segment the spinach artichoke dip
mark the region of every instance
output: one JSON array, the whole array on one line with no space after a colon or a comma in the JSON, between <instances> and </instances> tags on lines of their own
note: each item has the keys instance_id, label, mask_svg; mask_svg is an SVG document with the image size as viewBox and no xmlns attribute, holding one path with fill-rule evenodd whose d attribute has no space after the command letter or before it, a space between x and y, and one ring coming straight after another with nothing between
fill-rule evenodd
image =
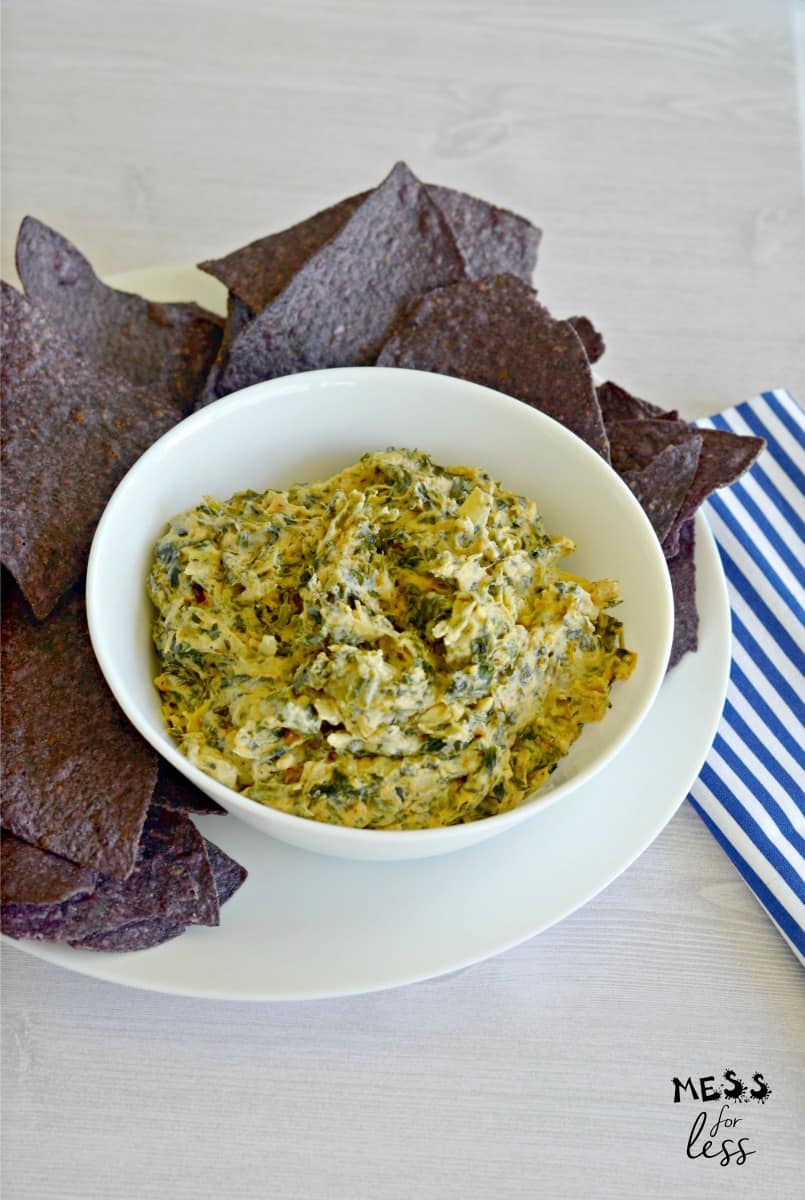
<instances>
[{"instance_id":1,"label":"spinach artichoke dip","mask_svg":"<svg viewBox=\"0 0 805 1200\"><path fill-rule=\"evenodd\" d=\"M509 810L541 785L587 723L605 716L612 682L630 676L636 656L623 647L620 623L605 611L619 601L617 583L587 581L560 570L556 563L575 548L571 540L546 534L534 503L500 488L485 472L465 466L442 468L423 453L397 449L364 455L357 464L322 482L292 486L288 491L242 492L223 503L209 498L172 521L156 548L147 588L157 612L152 632L161 668L156 682L169 732L188 759L212 777L258 802L300 817L361 828L413 829L467 822Z\"/></svg>"}]
</instances>

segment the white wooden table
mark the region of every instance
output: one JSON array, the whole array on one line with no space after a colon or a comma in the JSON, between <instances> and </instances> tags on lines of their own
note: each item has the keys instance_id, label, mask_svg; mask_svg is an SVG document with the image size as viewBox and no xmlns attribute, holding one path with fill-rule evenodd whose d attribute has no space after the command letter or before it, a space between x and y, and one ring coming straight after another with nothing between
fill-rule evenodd
<instances>
[{"instance_id":1,"label":"white wooden table","mask_svg":"<svg viewBox=\"0 0 805 1200\"><path fill-rule=\"evenodd\" d=\"M691 419L780 385L805 398L805 255L793 13L785 0L442 1L210 0L7 0L4 9L3 276L11 277L16 226L29 211L69 234L103 273L214 256L376 182L402 156L421 177L459 187L528 214L545 228L538 272L540 293L555 313L587 312L608 336L607 375ZM788 1197L796 1193L805 1109L805 1014L801 968L690 807L685 805L648 852L598 898L549 932L474 968L428 983L348 1000L249 1006L130 991L64 972L11 949L3 954L3 1200L236 1197L293 1200L491 1200L517 1198ZM744 1106L753 1155L742 1167L686 1158L692 1108L673 1104L672 1077L717 1074L762 1072L775 1090L766 1106Z\"/></svg>"}]
</instances>

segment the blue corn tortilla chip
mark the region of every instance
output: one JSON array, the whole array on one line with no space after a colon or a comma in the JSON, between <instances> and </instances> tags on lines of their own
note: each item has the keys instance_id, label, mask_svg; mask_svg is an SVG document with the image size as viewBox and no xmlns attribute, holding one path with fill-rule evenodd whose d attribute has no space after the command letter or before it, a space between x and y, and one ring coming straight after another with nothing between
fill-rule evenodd
<instances>
[{"instance_id":1,"label":"blue corn tortilla chip","mask_svg":"<svg viewBox=\"0 0 805 1200\"><path fill-rule=\"evenodd\" d=\"M223 323L221 318L189 303L158 303L108 287L98 279L86 258L66 238L42 222L28 216L21 223L16 250L16 265L27 298L45 315L61 337L83 357L105 370L146 388L163 405L171 405L179 416L192 409L220 346Z\"/></svg>"},{"instance_id":2,"label":"blue corn tortilla chip","mask_svg":"<svg viewBox=\"0 0 805 1200\"><path fill-rule=\"evenodd\" d=\"M228 297L227 315L222 346L222 352L227 353L230 346L234 340L253 318L255 314L245 303L237 298L234 294L230 293Z\"/></svg>"},{"instance_id":3,"label":"blue corn tortilla chip","mask_svg":"<svg viewBox=\"0 0 805 1200\"><path fill-rule=\"evenodd\" d=\"M588 317L578 315L567 318L568 322L572 325L583 346L590 364L594 364L603 356L606 347L603 336Z\"/></svg>"},{"instance_id":4,"label":"blue corn tortilla chip","mask_svg":"<svg viewBox=\"0 0 805 1200\"><path fill-rule=\"evenodd\" d=\"M658 406L634 396L612 381L607 381L597 387L597 394L605 425L609 426L611 421L651 418L678 419L679 413L675 410L664 410Z\"/></svg>"},{"instance_id":5,"label":"blue corn tortilla chip","mask_svg":"<svg viewBox=\"0 0 805 1200\"><path fill-rule=\"evenodd\" d=\"M365 192L350 197L279 233L260 238L218 260L207 260L198 265L229 288L228 316L219 355L208 376L199 407L224 394L230 385L223 379L232 343L249 322L283 292L303 266L344 228L351 217L373 193ZM423 189L441 212L453 236L467 276L476 278L508 272L530 283L535 266L541 231L524 218L457 190L426 184ZM397 165L400 172L409 170L403 163Z\"/></svg>"},{"instance_id":6,"label":"blue corn tortilla chip","mask_svg":"<svg viewBox=\"0 0 805 1200\"><path fill-rule=\"evenodd\" d=\"M695 476L703 439L694 437L675 444L667 445L640 469L622 471L622 477L640 503L650 520L658 539L662 543L670 533Z\"/></svg>"},{"instance_id":7,"label":"blue corn tortilla chip","mask_svg":"<svg viewBox=\"0 0 805 1200\"><path fill-rule=\"evenodd\" d=\"M216 260L207 260L198 264L200 269L212 275L226 286L232 298L240 303L239 315L252 317L262 310L280 294L310 257L340 232L351 216L370 196L372 192L364 192L344 199L283 231L260 238ZM530 284L536 264L541 231L525 218L455 189L425 183L425 191L441 211L452 232L469 278L509 273ZM234 334L230 328L229 342Z\"/></svg>"},{"instance_id":8,"label":"blue corn tortilla chip","mask_svg":"<svg viewBox=\"0 0 805 1200\"><path fill-rule=\"evenodd\" d=\"M536 265L541 231L525 218L475 197L454 189L428 184L425 189L446 218L464 262L467 277L473 280L508 273L530 285Z\"/></svg>"},{"instance_id":9,"label":"blue corn tortilla chip","mask_svg":"<svg viewBox=\"0 0 805 1200\"><path fill-rule=\"evenodd\" d=\"M82 591L72 591L43 624L34 619L14 585L5 588L2 622L2 729L4 780L0 812L3 827L30 844L107 875L124 878L133 871L143 825L157 779L157 755L128 722L107 687L90 644Z\"/></svg>"},{"instance_id":10,"label":"blue corn tortilla chip","mask_svg":"<svg viewBox=\"0 0 805 1200\"><path fill-rule=\"evenodd\" d=\"M187 928L186 924L173 922L159 918L130 923L109 931L101 931L70 942L74 948L102 952L133 952L155 947L180 936Z\"/></svg>"},{"instance_id":11,"label":"blue corn tortilla chip","mask_svg":"<svg viewBox=\"0 0 805 1200\"><path fill-rule=\"evenodd\" d=\"M0 903L0 927L11 936L69 940L74 947L109 952L130 952L155 946L179 936L192 923L216 924L215 914L242 885L248 875L245 869L210 840L200 839L210 870L205 867L197 839L182 818L178 824L152 807L138 854L138 874L122 886L119 881L105 881L100 874L31 846L4 831L2 841L2 899ZM195 881L198 903L188 899L187 883L188 871ZM86 901L102 884L101 893L92 904L64 905L65 900ZM166 881L154 891L154 858ZM173 916L146 915L155 902ZM63 936L71 930L82 935L70 938ZM210 880L214 887L215 901L210 890ZM182 920L171 919L179 912Z\"/></svg>"},{"instance_id":12,"label":"blue corn tortilla chip","mask_svg":"<svg viewBox=\"0 0 805 1200\"><path fill-rule=\"evenodd\" d=\"M626 478L646 469L669 447L698 441L699 447L694 472L689 473L688 484L670 527L662 537L666 557L671 557L678 551L680 527L692 518L703 501L716 489L731 485L752 465L765 444L762 438L734 434L727 431L704 429L666 417L644 417L630 420L611 420L608 425L613 466ZM656 482L665 489L669 502L675 502L680 480L669 470L663 483ZM655 494L654 503L659 504L661 499Z\"/></svg>"},{"instance_id":13,"label":"blue corn tortilla chip","mask_svg":"<svg viewBox=\"0 0 805 1200\"><path fill-rule=\"evenodd\" d=\"M230 348L233 342L252 320L256 314L241 300L230 291L227 298L227 314L219 353L208 374L203 388L196 401L196 410L217 399L220 379L228 358Z\"/></svg>"},{"instance_id":14,"label":"blue corn tortilla chip","mask_svg":"<svg viewBox=\"0 0 805 1200\"><path fill-rule=\"evenodd\" d=\"M701 453L703 435L696 427L684 421L645 417L639 419L611 420L608 424L612 465L621 474L640 471L648 467L668 447L688 444L695 445Z\"/></svg>"},{"instance_id":15,"label":"blue corn tortilla chip","mask_svg":"<svg viewBox=\"0 0 805 1200\"><path fill-rule=\"evenodd\" d=\"M91 868L80 866L63 858L28 844L4 829L0 841L0 904L28 904L35 905L56 904L73 897L87 895L94 891L100 877L99 873Z\"/></svg>"},{"instance_id":16,"label":"blue corn tortilla chip","mask_svg":"<svg viewBox=\"0 0 805 1200\"><path fill-rule=\"evenodd\" d=\"M369 194L365 192L345 199L281 232L258 239L216 260L207 260L198 264L199 268L222 282L228 288L227 313L221 345L216 359L209 372L203 389L196 406L201 408L218 397L220 380L233 342L254 317L282 292L306 261L337 233Z\"/></svg>"},{"instance_id":17,"label":"blue corn tortilla chip","mask_svg":"<svg viewBox=\"0 0 805 1200\"><path fill-rule=\"evenodd\" d=\"M696 441L700 444L696 467L670 530L663 540L666 557L673 557L677 552L680 528L692 518L700 505L713 491L730 485L749 469L765 445L763 438L739 435L726 431L702 428L679 419L675 412L665 410L635 397L610 381L596 388L610 441L612 466L624 476L645 470L668 447ZM666 486L671 490L678 490L679 480L674 478L673 471L667 471Z\"/></svg>"},{"instance_id":18,"label":"blue corn tortilla chip","mask_svg":"<svg viewBox=\"0 0 805 1200\"><path fill-rule=\"evenodd\" d=\"M71 943L75 948L106 952L132 952L160 945L177 937L185 931L188 925L157 917L130 923L112 930L94 933ZM204 845L213 873L219 908L224 905L245 881L248 872L215 845L204 838Z\"/></svg>"},{"instance_id":19,"label":"blue corn tortilla chip","mask_svg":"<svg viewBox=\"0 0 805 1200\"><path fill-rule=\"evenodd\" d=\"M426 191L404 164L398 164L384 182L362 202L338 233L305 262L286 287L232 342L227 360L217 379L216 394L222 395L265 379L326 367L371 363L404 307L427 290L464 278L463 262L447 222Z\"/></svg>"},{"instance_id":20,"label":"blue corn tortilla chip","mask_svg":"<svg viewBox=\"0 0 805 1200\"><path fill-rule=\"evenodd\" d=\"M759 437L739 435L726 431L711 429L699 429L703 440L696 472L671 530L664 541L666 557L674 556L681 545L681 531L685 523L689 522L705 499L716 490L732 485L750 468L765 447L765 440Z\"/></svg>"},{"instance_id":21,"label":"blue corn tortilla chip","mask_svg":"<svg viewBox=\"0 0 805 1200\"><path fill-rule=\"evenodd\" d=\"M508 274L488 279L464 282L432 291L409 310L383 348L376 365L409 368L456 376L502 391L542 411L570 429L608 461L608 443L587 357L580 339L569 322L554 320L525 283Z\"/></svg>"},{"instance_id":22,"label":"blue corn tortilla chip","mask_svg":"<svg viewBox=\"0 0 805 1200\"><path fill-rule=\"evenodd\" d=\"M696 651L698 647L698 635L699 619L696 601L695 530L693 520L688 520L680 527L678 549L675 555L667 560L672 587L675 613L673 638L668 667L669 670L680 662L686 653Z\"/></svg>"},{"instance_id":23,"label":"blue corn tortilla chip","mask_svg":"<svg viewBox=\"0 0 805 1200\"><path fill-rule=\"evenodd\" d=\"M698 646L698 617L695 592L695 535L693 518L700 505L712 492L735 482L753 463L765 445L761 438L736 435L725 431L700 428L679 420L676 411L667 411L634 396L610 381L596 389L610 440L612 464L640 500L659 537L669 567L675 602L675 629L669 668L677 664L685 654Z\"/></svg>"},{"instance_id":24,"label":"blue corn tortilla chip","mask_svg":"<svg viewBox=\"0 0 805 1200\"><path fill-rule=\"evenodd\" d=\"M153 796L154 803L160 806L192 815L201 815L224 814L226 810L205 794L165 760L160 758L157 781Z\"/></svg>"},{"instance_id":25,"label":"blue corn tortilla chip","mask_svg":"<svg viewBox=\"0 0 805 1200\"><path fill-rule=\"evenodd\" d=\"M37 617L45 618L60 598L83 574L94 528L114 488L134 461L177 420L177 412L142 388L83 359L54 330L46 317L11 286L2 282L2 361L0 368L3 397L0 443L3 485L0 556L18 582Z\"/></svg>"},{"instance_id":26,"label":"blue corn tortilla chip","mask_svg":"<svg viewBox=\"0 0 805 1200\"><path fill-rule=\"evenodd\" d=\"M338 233L370 193L366 192L347 198L280 232L256 240L216 260L207 260L198 264L199 268L213 276L226 286L231 296L240 302L241 313L246 312L252 317L278 296L313 254Z\"/></svg>"},{"instance_id":27,"label":"blue corn tortilla chip","mask_svg":"<svg viewBox=\"0 0 805 1200\"><path fill-rule=\"evenodd\" d=\"M215 844L205 838L205 846L213 871L220 906L223 906L242 885L246 879L249 872Z\"/></svg>"},{"instance_id":28,"label":"blue corn tortilla chip","mask_svg":"<svg viewBox=\"0 0 805 1200\"><path fill-rule=\"evenodd\" d=\"M126 880L104 877L91 894L50 905L4 904L1 915L3 931L11 936L79 943L88 938L98 938L129 926L154 919L176 926L192 924L215 925L219 924L219 902L213 872L203 839L189 818L184 814L156 807L150 810L139 845L135 868Z\"/></svg>"}]
</instances>

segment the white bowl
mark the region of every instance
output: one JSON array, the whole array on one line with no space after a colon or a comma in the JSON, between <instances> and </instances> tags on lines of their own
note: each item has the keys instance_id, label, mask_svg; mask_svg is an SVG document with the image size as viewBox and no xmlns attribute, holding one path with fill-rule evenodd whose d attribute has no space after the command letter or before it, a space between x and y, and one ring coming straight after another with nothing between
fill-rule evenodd
<instances>
[{"instance_id":1,"label":"white bowl","mask_svg":"<svg viewBox=\"0 0 805 1200\"><path fill-rule=\"evenodd\" d=\"M305 849L339 857L374 860L424 857L470 846L531 818L591 778L622 749L646 715L664 678L673 629L673 602L666 563L648 519L628 488L598 455L558 423L510 397L451 377L391 368L346 368L311 372L265 382L226 397L186 419L155 443L138 461L117 488L97 528L87 571L87 607L91 639L102 670L123 711L146 739L200 789L254 829ZM196 505L205 493L223 499L243 489L284 488L295 482L321 479L355 462L362 452L391 446L424 450L442 465L464 464L484 468L506 488L536 501L549 533L567 535L578 544L568 569L590 578L614 578L621 583L623 602L618 610L628 647L638 653L637 667L629 680L614 687L611 708L603 721L590 724L541 790L514 810L468 824L414 831L364 830L324 824L267 808L225 787L190 764L166 733L153 680L156 670L150 635L152 608L145 589L154 546L170 517Z\"/></svg>"}]
</instances>

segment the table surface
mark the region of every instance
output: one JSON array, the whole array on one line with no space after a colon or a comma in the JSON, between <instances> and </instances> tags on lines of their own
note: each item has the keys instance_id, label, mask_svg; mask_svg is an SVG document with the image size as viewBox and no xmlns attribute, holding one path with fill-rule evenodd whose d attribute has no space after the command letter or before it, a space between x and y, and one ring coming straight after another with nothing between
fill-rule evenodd
<instances>
[{"instance_id":1,"label":"table surface","mask_svg":"<svg viewBox=\"0 0 805 1200\"><path fill-rule=\"evenodd\" d=\"M805 397L805 269L800 122L805 14L780 0L619 0L407 1L183 0L6 0L3 53L3 276L12 279L15 228L28 211L69 234L102 273L213 257L374 183L401 157L423 178L464 189L531 216L545 230L536 282L555 313L588 312L607 335L607 375L692 419L779 385ZM805 1111L802 968L687 803L651 848L601 895L563 923L503 955L446 978L369 996L293 1004L227 1004L131 991L60 970L11 948L3 951L3 1193L5 1200L229 1195L306 1200L517 1197L794 1196ZM755 1153L743 1166L688 1158L684 1149L696 1106L673 1102L672 1077L719 1075L730 1066L746 1078L759 1070L774 1087L768 1105L742 1105L743 1128Z\"/></svg>"}]
</instances>

